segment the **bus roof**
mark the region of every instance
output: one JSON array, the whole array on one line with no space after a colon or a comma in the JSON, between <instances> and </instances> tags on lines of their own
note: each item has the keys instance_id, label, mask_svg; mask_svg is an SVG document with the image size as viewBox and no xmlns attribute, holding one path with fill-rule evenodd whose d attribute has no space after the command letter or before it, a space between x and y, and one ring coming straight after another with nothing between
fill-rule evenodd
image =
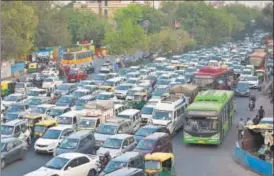
<instances>
[{"instance_id":1,"label":"bus roof","mask_svg":"<svg viewBox=\"0 0 274 176\"><path fill-rule=\"evenodd\" d=\"M264 58L266 56L266 52L255 52L249 57L255 57Z\"/></svg>"},{"instance_id":2,"label":"bus roof","mask_svg":"<svg viewBox=\"0 0 274 176\"><path fill-rule=\"evenodd\" d=\"M232 68L226 67L217 67L203 66L205 67L201 67L198 72L193 73L196 75L212 75L212 76L221 74L226 72L233 71Z\"/></svg>"},{"instance_id":3,"label":"bus roof","mask_svg":"<svg viewBox=\"0 0 274 176\"><path fill-rule=\"evenodd\" d=\"M220 104L215 102L207 103L209 102L194 102L188 106L187 109L189 111L194 111L198 110L199 112L199 110L204 111L215 111L219 112L221 111L224 104Z\"/></svg>"},{"instance_id":4,"label":"bus roof","mask_svg":"<svg viewBox=\"0 0 274 176\"><path fill-rule=\"evenodd\" d=\"M221 90L207 90L199 93L198 94L195 98L194 101L197 102L204 102L213 103L224 104L230 100L234 95L234 93L233 91Z\"/></svg>"}]
</instances>

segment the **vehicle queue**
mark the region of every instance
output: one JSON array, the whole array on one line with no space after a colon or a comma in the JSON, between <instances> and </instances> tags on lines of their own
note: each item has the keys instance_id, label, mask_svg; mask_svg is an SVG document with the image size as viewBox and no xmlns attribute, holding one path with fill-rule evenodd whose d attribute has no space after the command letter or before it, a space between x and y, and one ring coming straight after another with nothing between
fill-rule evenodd
<instances>
[{"instance_id":1,"label":"vehicle queue","mask_svg":"<svg viewBox=\"0 0 274 176\"><path fill-rule=\"evenodd\" d=\"M50 161L36 171L30 172L25 176L66 176L73 175L94 176L98 175L113 176L170 175L175 175L174 160L171 139L183 128L183 143L188 144L210 144L221 145L232 124L235 114L235 105L234 96L250 96L250 88L260 88L260 83L266 78L268 60L268 54L253 55L259 49L264 47L261 42L264 34L257 33L251 38L247 38L243 41L223 44L222 46L188 52L181 55L175 55L169 58L165 57L156 58L153 63L128 67L120 69L118 73L114 73L113 64L108 61L104 63L92 79L87 78L89 73L83 65L89 65L92 60L89 52L77 52L65 54L61 64L67 77L66 81L60 79L58 71L52 66L41 72L29 74L25 82L16 82L11 89L4 84L3 97L1 108L3 114L1 132L1 169L19 159L25 159L27 151L33 148L37 154L51 153L53 157ZM35 84L34 77L38 81L42 80L42 84Z\"/></svg>"}]
</instances>

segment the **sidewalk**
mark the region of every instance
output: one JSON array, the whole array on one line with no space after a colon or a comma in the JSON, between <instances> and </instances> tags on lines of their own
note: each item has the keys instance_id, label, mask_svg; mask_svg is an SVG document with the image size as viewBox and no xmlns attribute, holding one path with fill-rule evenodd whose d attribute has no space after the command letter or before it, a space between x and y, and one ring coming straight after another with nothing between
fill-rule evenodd
<instances>
[{"instance_id":1,"label":"sidewalk","mask_svg":"<svg viewBox=\"0 0 274 176\"><path fill-rule=\"evenodd\" d=\"M261 105L262 107L263 105L263 109L265 110L265 116L268 117L273 117L273 105L274 104L270 103L270 100L267 95L263 95L261 92L260 95L257 100L256 103L256 110L257 112Z\"/></svg>"}]
</instances>

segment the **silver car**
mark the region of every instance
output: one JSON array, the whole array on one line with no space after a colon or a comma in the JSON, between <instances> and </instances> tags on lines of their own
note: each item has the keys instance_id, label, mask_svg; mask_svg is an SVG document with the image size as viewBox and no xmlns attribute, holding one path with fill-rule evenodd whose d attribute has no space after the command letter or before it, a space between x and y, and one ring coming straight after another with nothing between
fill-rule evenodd
<instances>
[{"instance_id":1,"label":"silver car","mask_svg":"<svg viewBox=\"0 0 274 176\"><path fill-rule=\"evenodd\" d=\"M20 160L25 159L27 152L27 144L19 139L17 138L2 138L1 141L1 166L2 170L6 165L11 163L17 160Z\"/></svg>"}]
</instances>

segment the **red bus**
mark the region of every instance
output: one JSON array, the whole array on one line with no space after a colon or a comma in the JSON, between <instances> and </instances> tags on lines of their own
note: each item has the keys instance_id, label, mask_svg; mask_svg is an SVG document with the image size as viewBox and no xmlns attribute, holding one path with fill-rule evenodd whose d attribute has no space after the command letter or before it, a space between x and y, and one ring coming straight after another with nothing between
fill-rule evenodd
<instances>
[{"instance_id":1,"label":"red bus","mask_svg":"<svg viewBox=\"0 0 274 176\"><path fill-rule=\"evenodd\" d=\"M194 84L195 84L199 86L201 90L211 89L230 90L231 90L234 82L234 73L232 68L226 67L212 67L206 66L201 68L200 68L199 72L195 72L194 75Z\"/></svg>"}]
</instances>

